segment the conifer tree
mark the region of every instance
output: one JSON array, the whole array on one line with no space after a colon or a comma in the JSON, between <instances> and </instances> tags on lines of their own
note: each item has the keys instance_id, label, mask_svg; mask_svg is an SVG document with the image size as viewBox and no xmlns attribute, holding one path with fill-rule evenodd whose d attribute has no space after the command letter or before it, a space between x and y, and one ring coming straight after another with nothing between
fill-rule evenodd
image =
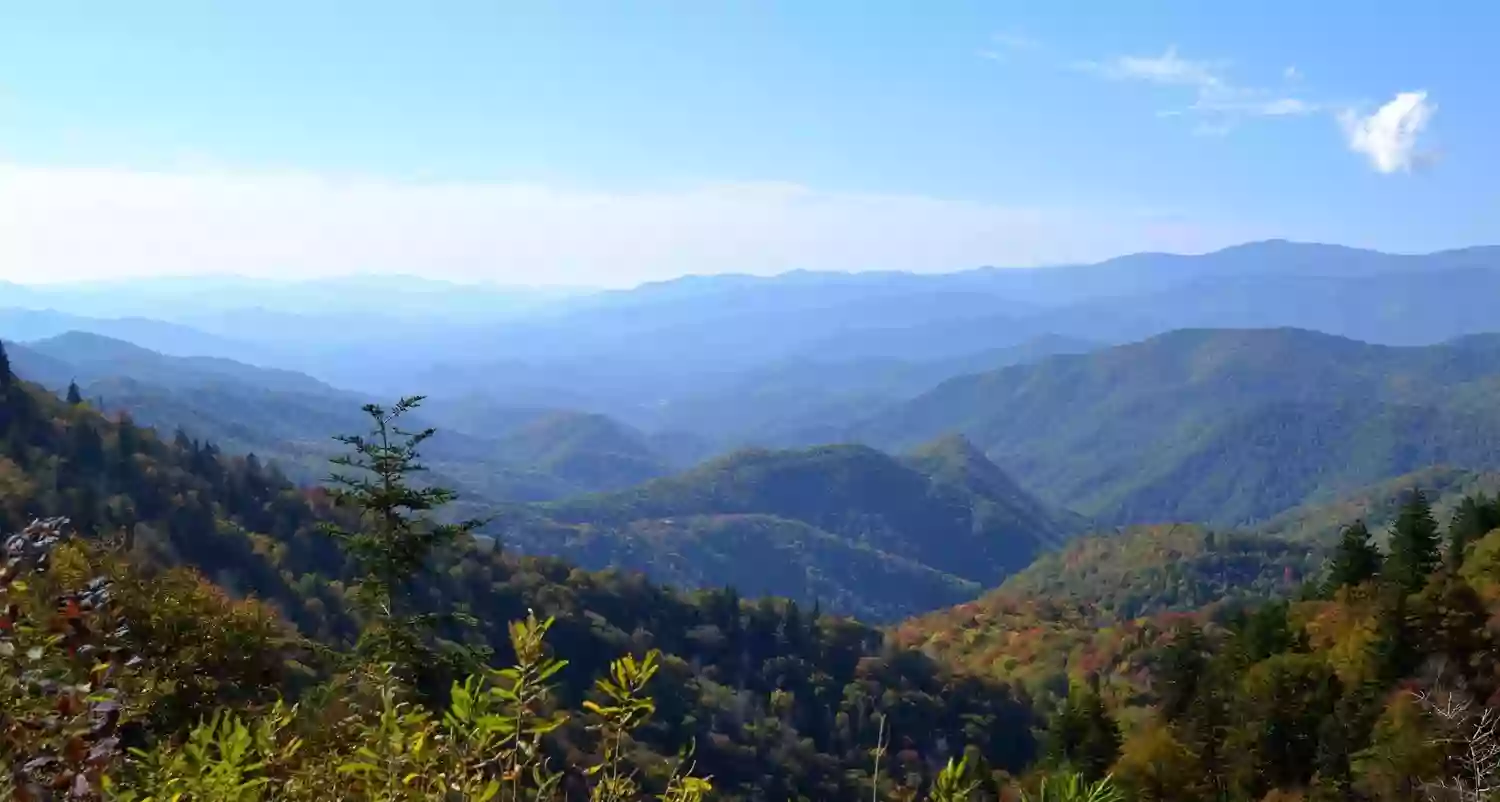
<instances>
[{"instance_id":1,"label":"conifer tree","mask_svg":"<svg viewBox=\"0 0 1500 802\"><path fill-rule=\"evenodd\" d=\"M1177 630L1166 645L1154 671L1163 717L1169 723L1178 720L1190 712L1197 696L1199 683L1204 677L1208 662L1205 654L1207 646L1201 631L1195 625L1189 624Z\"/></svg>"},{"instance_id":2,"label":"conifer tree","mask_svg":"<svg viewBox=\"0 0 1500 802\"><path fill-rule=\"evenodd\" d=\"M1286 601L1264 603L1245 617L1239 631L1239 639L1245 658L1253 662L1258 662L1279 653L1290 651L1298 644L1298 635L1288 617L1289 607Z\"/></svg>"},{"instance_id":3,"label":"conifer tree","mask_svg":"<svg viewBox=\"0 0 1500 802\"><path fill-rule=\"evenodd\" d=\"M83 399L79 388L76 381L70 381L67 391L66 400L69 405L75 406L83 403Z\"/></svg>"},{"instance_id":4,"label":"conifer tree","mask_svg":"<svg viewBox=\"0 0 1500 802\"><path fill-rule=\"evenodd\" d=\"M1108 713L1096 686L1096 680L1092 680L1088 685L1074 685L1048 730L1045 742L1045 753L1053 765L1072 769L1091 782L1103 778L1118 757L1122 739L1118 725Z\"/></svg>"},{"instance_id":5,"label":"conifer tree","mask_svg":"<svg viewBox=\"0 0 1500 802\"><path fill-rule=\"evenodd\" d=\"M1425 493L1416 488L1402 507L1391 530L1390 545L1383 572L1384 578L1407 593L1413 593L1421 589L1430 573L1440 564L1440 542L1438 528Z\"/></svg>"},{"instance_id":6,"label":"conifer tree","mask_svg":"<svg viewBox=\"0 0 1500 802\"><path fill-rule=\"evenodd\" d=\"M337 539L355 565L354 601L367 620L357 653L376 662L391 664L421 685L420 676L435 677L432 669L459 668L460 656L432 645L440 617L420 611L408 592L435 556L467 539L482 522L438 523L430 514L456 498L454 491L439 487L415 487L407 478L426 469L419 461L418 447L436 432L431 428L412 433L397 426L401 416L421 404L422 396L404 397L389 409L372 403L363 407L373 426L368 434L339 436L335 439L353 449L353 453L333 458L334 465L356 470L364 475L333 472L330 491L335 504L358 514L358 524L349 529L337 522L322 524L323 531Z\"/></svg>"},{"instance_id":7,"label":"conifer tree","mask_svg":"<svg viewBox=\"0 0 1500 802\"><path fill-rule=\"evenodd\" d=\"M1448 533L1449 537L1447 557L1450 565L1456 566L1462 563L1466 549L1472 543L1500 526L1500 500L1492 500L1483 494L1465 497L1456 510L1450 520Z\"/></svg>"},{"instance_id":8,"label":"conifer tree","mask_svg":"<svg viewBox=\"0 0 1500 802\"><path fill-rule=\"evenodd\" d=\"M1324 717L1319 726L1317 735L1316 772L1311 797L1319 802L1350 799L1354 779L1351 763L1352 754L1351 741L1346 724L1340 716L1335 713Z\"/></svg>"},{"instance_id":9,"label":"conifer tree","mask_svg":"<svg viewBox=\"0 0 1500 802\"><path fill-rule=\"evenodd\" d=\"M1329 589L1334 590L1341 587L1351 587L1374 578L1379 572L1381 564L1381 554L1372 541L1370 532L1363 521L1358 521L1344 528L1331 561L1328 579Z\"/></svg>"},{"instance_id":10,"label":"conifer tree","mask_svg":"<svg viewBox=\"0 0 1500 802\"><path fill-rule=\"evenodd\" d=\"M12 377L9 360L5 350L4 343L0 340L0 436L6 435L10 431L13 414L10 402L10 391L12 383ZM12 450L15 444L0 441L0 450Z\"/></svg>"}]
</instances>

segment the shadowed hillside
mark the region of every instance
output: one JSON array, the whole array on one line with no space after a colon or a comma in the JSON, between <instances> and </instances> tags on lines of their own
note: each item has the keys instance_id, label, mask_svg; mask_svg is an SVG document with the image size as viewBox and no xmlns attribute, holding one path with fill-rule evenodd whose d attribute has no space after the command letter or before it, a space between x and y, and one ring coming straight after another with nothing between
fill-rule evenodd
<instances>
[{"instance_id":1,"label":"shadowed hillside","mask_svg":"<svg viewBox=\"0 0 1500 802\"><path fill-rule=\"evenodd\" d=\"M570 556L589 566L619 565L693 585L731 585L748 594L774 593L865 617L886 619L973 595L1082 527L1078 519L1037 502L963 441L951 439L933 444L905 460L862 446L830 446L794 451L745 450L707 463L684 474L656 480L624 492L508 509L492 528L507 546ZM891 581L869 582L872 574Z\"/></svg>"},{"instance_id":2,"label":"shadowed hillside","mask_svg":"<svg viewBox=\"0 0 1500 802\"><path fill-rule=\"evenodd\" d=\"M1436 463L1479 469L1500 467L1500 413L1489 400L1500 387L1500 339L1486 335L1418 349L1378 346L1302 330L1185 330L1086 355L1052 357L1041 362L948 381L928 393L853 428L858 440L892 446L916 443L944 432L962 432L1046 499L1110 523L1192 521L1232 526L1260 520L1308 501L1328 498Z\"/></svg>"}]
</instances>

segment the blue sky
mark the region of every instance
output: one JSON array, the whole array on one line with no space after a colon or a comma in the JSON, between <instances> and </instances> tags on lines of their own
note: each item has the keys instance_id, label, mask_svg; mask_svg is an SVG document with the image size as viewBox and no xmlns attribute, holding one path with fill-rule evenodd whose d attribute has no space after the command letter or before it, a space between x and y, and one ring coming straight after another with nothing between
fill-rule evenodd
<instances>
[{"instance_id":1,"label":"blue sky","mask_svg":"<svg viewBox=\"0 0 1500 802\"><path fill-rule=\"evenodd\" d=\"M1280 236L1413 252L1497 241L1500 201L1492 32L1500 29L1500 6L1448 3L1435 10L1387 2L1128 3L912 2L432 2L55 2L0 7L0 278L25 281L211 272L282 276L378 271L521 283L625 284L690 272L879 268L924 270L1084 261L1136 250L1200 251L1249 239Z\"/></svg>"}]
</instances>

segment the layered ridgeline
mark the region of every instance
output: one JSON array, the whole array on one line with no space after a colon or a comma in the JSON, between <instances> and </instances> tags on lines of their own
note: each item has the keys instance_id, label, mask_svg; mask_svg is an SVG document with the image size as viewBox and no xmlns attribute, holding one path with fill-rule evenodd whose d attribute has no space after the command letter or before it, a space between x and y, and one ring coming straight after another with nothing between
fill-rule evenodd
<instances>
[{"instance_id":1,"label":"layered ridgeline","mask_svg":"<svg viewBox=\"0 0 1500 802\"><path fill-rule=\"evenodd\" d=\"M8 346L15 374L60 391L75 381L83 398L109 411L124 411L143 424L212 443L228 452L274 460L299 482L318 482L327 476L327 460L340 449L328 433L350 431L364 425L360 407L369 397L332 387L301 373L254 366L222 358L169 356L112 338L81 332L68 332L51 338ZM506 407L460 398L438 403L414 418L412 426L437 425L441 429L428 448L435 476L480 500L538 500L630 486L680 468L701 454L701 445L650 437L608 417L569 410Z\"/></svg>"},{"instance_id":2,"label":"layered ridgeline","mask_svg":"<svg viewBox=\"0 0 1500 802\"><path fill-rule=\"evenodd\" d=\"M647 435L606 416L575 411L495 407L474 399L438 399L412 414L411 427L440 426L426 449L433 479L465 492L458 510L484 516L505 500L546 499L632 486L613 495L506 510L492 529L513 548L575 559L591 569L617 566L643 570L659 580L692 587L734 586L748 596L779 595L871 620L890 620L971 598L1028 563L1035 554L1081 528L1073 515L1043 506L960 438L941 439L898 459L864 447L832 447L803 452L745 451L645 486L702 452L694 439ZM359 406L366 400L300 375L219 359L170 357L97 335L74 333L10 348L17 373L49 382L79 381L81 397L155 426L187 433L178 445L192 449L194 440L282 466L294 482L317 483L328 475L327 459L342 448L329 434L363 427Z\"/></svg>"},{"instance_id":3,"label":"layered ridgeline","mask_svg":"<svg viewBox=\"0 0 1500 802\"><path fill-rule=\"evenodd\" d=\"M1476 336L1424 348L1378 346L1303 330L1179 330L1135 344L950 380L920 397L854 427L853 438L888 448L917 443L945 432L960 431L1044 498L1109 524L1188 521L1234 526L1262 520L1308 501L1332 500L1341 494L1438 463L1473 469L1500 468L1500 410L1491 401L1500 387L1500 336Z\"/></svg>"},{"instance_id":4,"label":"layered ridgeline","mask_svg":"<svg viewBox=\"0 0 1500 802\"><path fill-rule=\"evenodd\" d=\"M648 766L693 745L697 773L713 775L719 799L866 799L871 794L869 749L894 732L900 739L900 764L894 750L882 771L930 776L930 767L969 750L993 768L1020 771L1035 757L1029 701L1000 682L956 678L919 653L887 649L880 631L777 601L746 602L730 591L674 592L627 572L590 573L564 562L460 544L411 588L419 610L474 615L476 629L457 629L495 648L497 661L511 660L509 623L535 613L557 619L546 636L554 655L570 662L554 677L561 702L576 706L613 657L660 649L660 672L650 686L656 707L649 725L636 732L630 754ZM361 524L334 509L325 491L298 489L254 458L227 457L211 445L158 438L152 431L114 420L13 377L0 358L0 524L8 533L34 516L68 515L85 534L127 532L125 557L145 575L129 574L117 597L146 619L118 633L128 649L160 661L177 684L159 687L168 705L148 718L149 738L174 736L220 704L244 705L307 685L322 675L317 651L302 650L307 666L282 666L273 658L289 636L252 608L226 607L219 591L188 575L155 573L170 566L194 568L233 596L254 595L308 636L333 645L346 645L356 632L349 588L351 565L336 540L318 530L321 523ZM563 766L586 765L598 744L583 731L556 757ZM0 694L20 688L8 672L18 664L0 659ZM79 557L59 561L64 581L78 580ZM48 584L38 584L39 604L54 605Z\"/></svg>"},{"instance_id":5,"label":"layered ridgeline","mask_svg":"<svg viewBox=\"0 0 1500 802\"><path fill-rule=\"evenodd\" d=\"M984 337L972 341L971 351L957 347L958 355L927 356L921 351L906 353L910 343L889 332L862 332L864 349L841 359L841 349L832 343L823 343L806 355L775 361L724 377L707 374L697 387L685 388L634 414L643 425L693 432L712 441L734 445L755 444L769 446L805 443L812 432L837 436L850 421L860 419L877 410L915 398L948 378L1037 361L1051 355L1086 353L1100 344L1074 338L1042 335L1003 348L986 347Z\"/></svg>"},{"instance_id":6,"label":"layered ridgeline","mask_svg":"<svg viewBox=\"0 0 1500 802\"><path fill-rule=\"evenodd\" d=\"M785 451L747 450L716 459L690 471L618 493L506 509L493 526L507 547L564 555L590 567L615 566L643 571L660 580L687 586L733 586L746 595L778 595L871 620L888 620L973 597L1083 527L1077 517L1038 502L962 438L950 437L931 442L901 458L864 446L844 445Z\"/></svg>"},{"instance_id":7,"label":"layered ridgeline","mask_svg":"<svg viewBox=\"0 0 1500 802\"><path fill-rule=\"evenodd\" d=\"M694 276L622 290L551 299L475 286L436 285L412 278L275 285L202 279L101 286L4 287L0 303L29 309L0 309L0 339L32 340L80 329L125 339L165 353L209 354L306 371L334 384L389 397L408 379L437 398L483 397L502 406L566 407L600 412L649 430L679 422L722 445L807 443L785 439L794 429L832 425L904 397L913 384L1030 359L1025 354L1064 353L1197 327L1296 327L1392 345L1429 344L1497 328L1491 297L1500 293L1500 249L1489 247L1420 255L1396 255L1318 244L1260 241L1201 255L1135 254L1097 264L1029 269L982 269L940 274L794 272L774 277ZM89 318L105 314L152 315L160 320ZM382 305L358 307L349 298L384 297Z\"/></svg>"}]
</instances>

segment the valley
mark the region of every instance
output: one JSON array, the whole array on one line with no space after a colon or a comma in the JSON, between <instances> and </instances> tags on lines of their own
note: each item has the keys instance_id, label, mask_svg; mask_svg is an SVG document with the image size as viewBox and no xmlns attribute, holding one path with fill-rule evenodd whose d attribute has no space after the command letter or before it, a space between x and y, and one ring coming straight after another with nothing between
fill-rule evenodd
<instances>
[{"instance_id":1,"label":"valley","mask_svg":"<svg viewBox=\"0 0 1500 802\"><path fill-rule=\"evenodd\" d=\"M1490 691L1499 654L1487 621L1500 600L1500 412L1500 323L1426 281L1455 270L1457 293L1473 296L1500 272L1500 255L1484 248L1412 258L1289 243L1259 243L1200 257L1135 256L1099 265L938 275L794 273L775 278L706 277L591 295L510 300L501 324L443 286L389 314L401 336L377 341L388 320L291 303L298 293L261 286L265 306L193 313L193 286L122 288L160 318L105 318L89 293L47 289L0 313L6 375L0 424L0 532L60 514L83 539L68 559L127 581L126 603L175 618L178 634L207 623L271 656L267 665L236 662L216 639L191 661L218 661L154 702L179 732L246 683L270 695L337 673L318 648L358 651L380 619L365 606L366 557L327 532L405 526L428 502L383 519L374 484L353 510L330 477L352 445L418 433L421 449L393 479L434 497L432 529L462 533L386 590L432 626L433 643L524 661L513 623L539 614L559 656L555 706L582 705L612 655L656 655L655 711L627 761L659 785L685 747L724 799L866 799L869 789L932 788L951 757L973 759L973 779L993 792L1061 771L1161 800L1205 800L1214 788L1251 800L1282 790L1396 799L1403 772L1383 763L1414 714L1389 688L1430 678ZM412 688L444 696L458 669L429 661L411 675ZM890 729L901 741L884 778L867 773L866 754ZM548 748L584 761L593 729L560 728ZM427 395L378 437L391 395ZM1214 310L1260 292L1306 302L1243 305L1237 317ZM1322 294L1368 299L1381 325ZM1268 729L1227 724L1264 709L1279 717ZM306 348L293 348L285 321L306 320Z\"/></svg>"}]
</instances>

